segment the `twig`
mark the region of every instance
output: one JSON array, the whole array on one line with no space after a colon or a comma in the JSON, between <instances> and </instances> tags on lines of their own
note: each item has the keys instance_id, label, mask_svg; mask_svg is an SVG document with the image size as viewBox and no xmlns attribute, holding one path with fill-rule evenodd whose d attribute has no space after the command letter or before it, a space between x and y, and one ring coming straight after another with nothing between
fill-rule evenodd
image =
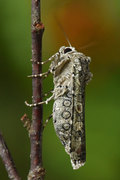
<instances>
[{"instance_id":1,"label":"twig","mask_svg":"<svg viewBox=\"0 0 120 180\"><path fill-rule=\"evenodd\" d=\"M42 119L43 114L42 105L38 105L40 106L34 107L32 109L32 117L31 128L29 132L30 136L31 150L30 159L31 157L31 165L28 177L28 180L43 180L44 178L45 171L43 167L42 166L42 129L43 124ZM32 75L39 74L43 73L42 72L42 68L41 63L37 63L37 62L41 62L42 46L42 37L44 29L44 25L41 23L41 19L40 0L32 0L32 17L31 15L32 21L31 27L32 41ZM42 81L40 77L39 77L32 79L33 100L31 101L34 103L41 102L42 100Z\"/></svg>"},{"instance_id":2,"label":"twig","mask_svg":"<svg viewBox=\"0 0 120 180\"><path fill-rule=\"evenodd\" d=\"M24 126L27 130L29 132L31 126L31 122L27 115L28 114L24 114L21 118L21 122L22 121Z\"/></svg>"},{"instance_id":3,"label":"twig","mask_svg":"<svg viewBox=\"0 0 120 180\"><path fill-rule=\"evenodd\" d=\"M13 180L20 180L21 179L18 174L14 163L12 159L11 155L5 142L1 133L0 131L0 155L5 166L6 170L8 173L9 178Z\"/></svg>"}]
</instances>

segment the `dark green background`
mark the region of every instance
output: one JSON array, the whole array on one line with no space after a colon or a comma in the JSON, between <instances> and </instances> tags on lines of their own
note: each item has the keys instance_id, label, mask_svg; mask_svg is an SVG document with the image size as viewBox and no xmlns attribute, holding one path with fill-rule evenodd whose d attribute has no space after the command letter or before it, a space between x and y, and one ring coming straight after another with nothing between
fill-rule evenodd
<instances>
[{"instance_id":1,"label":"dark green background","mask_svg":"<svg viewBox=\"0 0 120 180\"><path fill-rule=\"evenodd\" d=\"M60 1L58 0L44 0L42 3L42 20L45 25L45 30L43 40L43 60L47 59L53 54L57 52L60 46L67 44L62 33L54 19L54 16L57 16L69 37L72 44L74 46L78 49L82 46L94 42L93 45L82 50L87 55L92 56L92 61L90 67L91 71L94 75L92 80L87 87L86 92L86 128L87 150L87 161L84 167L83 167L78 170L73 170L70 163L69 156L65 153L64 149L56 135L53 127L52 120L50 121L45 129L43 137L43 163L47 173L45 179L48 180L80 180L115 180L120 179L120 139L120 55L120 17L120 0L73 0L75 1L65 0ZM0 0L0 129L2 132L15 161L18 170L23 180L25 179L28 173L30 160L29 161L30 145L28 136L20 120L21 116L26 112L31 118L31 110L24 105L25 100L31 101L32 90L31 89L31 80L27 79L27 75L31 73L31 65L30 61L31 55L31 40L30 25L31 21L30 16L31 8L31 4L30 0L23 0L19 1L11 0ZM53 87L52 76L44 81L44 92L46 92ZM0 180L8 180L7 174L0 159ZM52 110L52 101L50 104L44 107L44 120L48 117ZM48 65L44 65L43 71L47 71Z\"/></svg>"}]
</instances>

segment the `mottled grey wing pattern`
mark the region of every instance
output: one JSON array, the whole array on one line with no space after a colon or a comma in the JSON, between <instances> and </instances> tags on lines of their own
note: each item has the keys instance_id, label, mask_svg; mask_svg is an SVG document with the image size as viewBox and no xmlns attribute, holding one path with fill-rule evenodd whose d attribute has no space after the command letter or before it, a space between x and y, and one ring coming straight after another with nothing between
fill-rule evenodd
<instances>
[{"instance_id":1,"label":"mottled grey wing pattern","mask_svg":"<svg viewBox=\"0 0 120 180\"><path fill-rule=\"evenodd\" d=\"M70 154L70 141L71 135L70 137L71 131L72 121L71 117L72 119L72 97L68 97L67 94L69 94L68 92L66 93L61 97L57 98L54 103L53 110L53 120L56 133L60 139L62 143L65 147L65 149L68 154Z\"/></svg>"},{"instance_id":2,"label":"mottled grey wing pattern","mask_svg":"<svg viewBox=\"0 0 120 180\"><path fill-rule=\"evenodd\" d=\"M83 166L86 160L86 152L85 131L85 88L86 84L91 78L91 73L89 72L89 68L88 66L90 62L90 58L87 57L83 54L76 51L74 51L67 55L63 55L61 59L59 59L59 61L56 72L54 72L54 86L55 84L54 93L55 95L53 109L53 121L55 130L57 135L62 143L65 147L65 150L70 156L73 169L77 169L82 166Z\"/></svg>"},{"instance_id":3,"label":"mottled grey wing pattern","mask_svg":"<svg viewBox=\"0 0 120 180\"><path fill-rule=\"evenodd\" d=\"M86 78L88 75L89 71L88 66L88 62L86 58L86 57L82 56L84 57L79 57L75 58L74 62L74 66L73 85L73 107L72 112L73 117L72 118L71 137L71 145L70 143L71 151L70 155L71 159L71 162L73 166L74 169L77 169L85 163L86 159L86 150L85 131L85 94Z\"/></svg>"}]
</instances>

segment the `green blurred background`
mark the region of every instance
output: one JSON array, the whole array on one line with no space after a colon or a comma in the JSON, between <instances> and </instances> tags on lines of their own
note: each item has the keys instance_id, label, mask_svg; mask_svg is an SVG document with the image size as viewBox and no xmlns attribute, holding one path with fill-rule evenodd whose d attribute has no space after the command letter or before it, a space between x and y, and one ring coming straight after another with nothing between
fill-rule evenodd
<instances>
[{"instance_id":1,"label":"green blurred background","mask_svg":"<svg viewBox=\"0 0 120 180\"><path fill-rule=\"evenodd\" d=\"M69 38L71 43L77 50L81 51L92 58L90 68L93 75L93 79L86 88L86 129L87 151L87 160L86 165L78 170L73 170L70 163L69 156L65 153L64 149L56 135L53 127L52 120L50 121L45 129L43 137L43 162L46 169L46 180L80 180L115 180L120 179L120 145L119 141L120 137L120 83L120 25L120 0L65 0L44 0L42 3L42 20L45 26L45 30L43 40L43 60L45 60L58 51L59 47L63 45L67 45L65 38L56 21L56 17L62 25ZM31 89L31 79L27 79L27 75L31 74L31 65L30 61L31 57L31 34L30 30L31 18L31 4L30 0L25 0L17 1L13 0L9 1L3 0L5 1L0 0L0 85L0 129L2 132L15 161L18 170L23 180L25 180L28 173L30 160L29 161L30 145L28 135L20 120L21 116L26 112L30 118L31 116L31 110L24 105L25 100L31 101L32 90ZM53 87L52 75L43 82L44 87L43 91L46 92ZM8 178L1 159L0 160L0 180L7 180ZM44 120L48 117L52 110L52 101L50 104L44 107ZM49 65L45 65L42 71L46 71Z\"/></svg>"}]
</instances>

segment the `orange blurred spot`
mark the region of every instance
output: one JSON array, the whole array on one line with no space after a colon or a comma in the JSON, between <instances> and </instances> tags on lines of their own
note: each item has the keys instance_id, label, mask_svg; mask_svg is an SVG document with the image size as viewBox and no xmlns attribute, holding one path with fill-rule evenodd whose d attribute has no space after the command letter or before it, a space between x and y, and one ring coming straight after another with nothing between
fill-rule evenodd
<instances>
[{"instance_id":1,"label":"orange blurred spot","mask_svg":"<svg viewBox=\"0 0 120 180\"><path fill-rule=\"evenodd\" d=\"M92 10L90 7L85 5L86 4L75 2L74 4L74 2L70 4L60 8L59 9L56 14L56 17L62 26L70 41L73 46L80 48L81 44L83 46L95 41L97 34L99 34L98 22L96 20L93 15ZM63 33L62 33L60 28L59 28L57 23L54 17L53 25L54 23L55 34L59 40L60 41L66 41L64 40L65 38Z\"/></svg>"}]
</instances>

